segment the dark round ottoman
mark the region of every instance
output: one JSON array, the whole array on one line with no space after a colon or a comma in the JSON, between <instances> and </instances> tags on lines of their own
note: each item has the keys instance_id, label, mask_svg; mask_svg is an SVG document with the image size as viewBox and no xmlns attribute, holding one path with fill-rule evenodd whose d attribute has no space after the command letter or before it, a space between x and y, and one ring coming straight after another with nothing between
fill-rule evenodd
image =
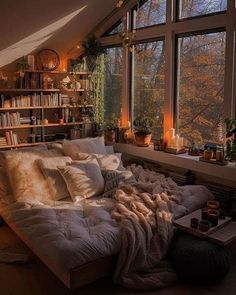
<instances>
[{"instance_id":1,"label":"dark round ottoman","mask_svg":"<svg viewBox=\"0 0 236 295\"><path fill-rule=\"evenodd\" d=\"M170 260L179 278L186 280L206 282L213 280L217 280L221 279L225 276L228 271L230 267L230 255L227 249L223 247L221 247L206 240L195 237L195 236L182 233L178 233L175 237L172 244L169 255Z\"/></svg>"}]
</instances>

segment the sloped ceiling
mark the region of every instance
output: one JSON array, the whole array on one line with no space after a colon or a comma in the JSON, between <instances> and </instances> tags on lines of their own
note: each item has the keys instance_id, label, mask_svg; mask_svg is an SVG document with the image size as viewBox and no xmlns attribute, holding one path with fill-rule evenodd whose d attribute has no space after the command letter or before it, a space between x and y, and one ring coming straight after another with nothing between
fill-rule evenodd
<instances>
[{"instance_id":1,"label":"sloped ceiling","mask_svg":"<svg viewBox=\"0 0 236 295\"><path fill-rule=\"evenodd\" d=\"M117 0L26 0L10 0L4 1L0 0L0 18L1 22L0 31L0 68L8 67L18 59L23 56L31 53L35 53L43 48L50 48L56 50L62 57L75 57L77 53L76 45L81 43L81 41L104 19L115 9Z\"/></svg>"}]
</instances>

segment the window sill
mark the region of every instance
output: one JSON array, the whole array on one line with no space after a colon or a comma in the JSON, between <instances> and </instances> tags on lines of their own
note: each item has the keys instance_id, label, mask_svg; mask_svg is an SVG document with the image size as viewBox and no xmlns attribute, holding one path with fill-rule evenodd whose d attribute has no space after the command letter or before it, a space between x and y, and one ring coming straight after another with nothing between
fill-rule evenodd
<instances>
[{"instance_id":1,"label":"window sill","mask_svg":"<svg viewBox=\"0 0 236 295\"><path fill-rule=\"evenodd\" d=\"M234 163L230 163L226 166L220 166L212 164L199 161L199 156L189 156L186 152L186 154L175 155L159 151L154 151L152 146L146 148L142 147L138 147L130 144L126 144L114 143L114 148L115 152L125 153L131 155L156 162L181 168L191 170L195 172L215 177L219 179L226 180L232 182L236 188L236 168Z\"/></svg>"}]
</instances>

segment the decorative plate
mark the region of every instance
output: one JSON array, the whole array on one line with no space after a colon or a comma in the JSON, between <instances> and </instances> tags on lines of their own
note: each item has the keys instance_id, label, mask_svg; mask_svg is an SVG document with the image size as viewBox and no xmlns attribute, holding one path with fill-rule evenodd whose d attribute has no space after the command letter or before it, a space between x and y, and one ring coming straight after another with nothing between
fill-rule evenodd
<instances>
[{"instance_id":1,"label":"decorative plate","mask_svg":"<svg viewBox=\"0 0 236 295\"><path fill-rule=\"evenodd\" d=\"M41 52L40 50L36 56L36 63L38 70L52 71L56 69L59 65L60 64L60 60L59 56L57 52L51 49L42 49Z\"/></svg>"}]
</instances>

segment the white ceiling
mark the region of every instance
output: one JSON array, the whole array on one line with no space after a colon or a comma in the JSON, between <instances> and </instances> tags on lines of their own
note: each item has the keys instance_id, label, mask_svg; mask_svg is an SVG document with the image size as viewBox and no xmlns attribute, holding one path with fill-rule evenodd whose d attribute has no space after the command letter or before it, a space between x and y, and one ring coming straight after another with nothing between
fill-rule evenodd
<instances>
[{"instance_id":1,"label":"white ceiling","mask_svg":"<svg viewBox=\"0 0 236 295\"><path fill-rule=\"evenodd\" d=\"M0 17L1 21L0 30L0 68L9 65L17 59L32 52L36 52L43 48L50 48L56 50L61 56L70 56L75 57L77 53L76 45L82 41L97 25L115 9L117 0L20 0L0 0Z\"/></svg>"}]
</instances>

